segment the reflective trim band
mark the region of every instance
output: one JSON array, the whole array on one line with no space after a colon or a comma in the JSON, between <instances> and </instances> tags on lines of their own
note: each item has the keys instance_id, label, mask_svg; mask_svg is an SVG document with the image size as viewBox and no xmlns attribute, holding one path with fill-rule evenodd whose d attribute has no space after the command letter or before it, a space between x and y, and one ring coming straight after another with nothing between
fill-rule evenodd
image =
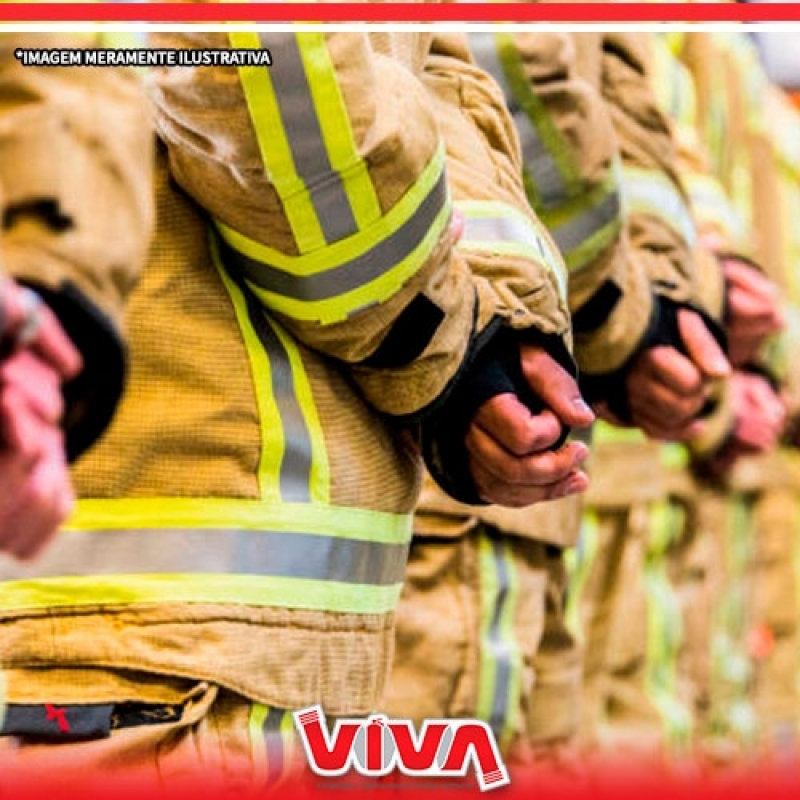
<instances>
[{"instance_id":1,"label":"reflective trim band","mask_svg":"<svg viewBox=\"0 0 800 800\"><path fill-rule=\"evenodd\" d=\"M741 242L746 241L746 234L744 222L738 214L729 199L724 189L717 179L711 176L695 173L684 176L684 180L690 199L693 211L701 225L705 222L714 224L720 227L731 242Z\"/></svg>"},{"instance_id":2,"label":"reflective trim band","mask_svg":"<svg viewBox=\"0 0 800 800\"><path fill-rule=\"evenodd\" d=\"M623 170L623 206L626 214L637 213L645 214L661 219L685 239L689 246L693 246L696 239L695 225L686 202L676 187L663 172L626 167Z\"/></svg>"},{"instance_id":3,"label":"reflective trim band","mask_svg":"<svg viewBox=\"0 0 800 800\"><path fill-rule=\"evenodd\" d=\"M296 37L307 74L313 74L314 78L309 87L314 106L318 109L318 121L324 143L324 149L330 158L330 162L342 183L358 229L362 229L376 222L382 215L381 206L366 163L359 153L347 109L326 42L326 34L306 32ZM272 35L261 33L262 42ZM341 214L341 209L333 208L333 214ZM275 74L275 63L270 70Z\"/></svg>"},{"instance_id":4,"label":"reflective trim band","mask_svg":"<svg viewBox=\"0 0 800 800\"><path fill-rule=\"evenodd\" d=\"M248 355L259 414L262 442L258 474L260 497L267 502L290 501L328 503L330 498L330 477L328 456L315 405L296 345L267 317L252 295L245 296L220 265L216 241L212 238L212 253L224 284L231 298Z\"/></svg>"},{"instance_id":5,"label":"reflective trim band","mask_svg":"<svg viewBox=\"0 0 800 800\"><path fill-rule=\"evenodd\" d=\"M222 252L223 262L241 272L267 307L296 319L326 323L338 322L366 306L384 301L396 294L405 282L419 270L430 256L449 221L450 207L444 164L444 152L439 150L412 189L376 224L322 250L299 257L291 257L251 240L221 223L216 223L223 240Z\"/></svg>"},{"instance_id":6,"label":"reflective trim band","mask_svg":"<svg viewBox=\"0 0 800 800\"><path fill-rule=\"evenodd\" d=\"M311 444L308 429L294 390L293 374L286 348L262 309L252 295L247 295L247 303L250 320L269 357L271 367L272 393L275 398L284 430L285 447L280 469L280 497L285 501L310 502L310 480L312 461ZM265 387L257 386L255 391L263 391Z\"/></svg>"},{"instance_id":7,"label":"reflective trim band","mask_svg":"<svg viewBox=\"0 0 800 800\"><path fill-rule=\"evenodd\" d=\"M387 586L369 586L322 581L241 575L177 575L118 575L101 578L86 576L9 581L0 583L0 607L5 612L28 609L73 608L107 606L128 606L134 604L187 604L200 603L300 609L324 612L381 615L393 612L396 608L403 583Z\"/></svg>"},{"instance_id":8,"label":"reflective trim band","mask_svg":"<svg viewBox=\"0 0 800 800\"><path fill-rule=\"evenodd\" d=\"M490 537L483 531L479 539L481 618L481 644L479 690L477 708L477 716L489 724L501 746L508 743L519 707L522 657L513 626L514 611L516 607L519 587L510 544L506 541Z\"/></svg>"},{"instance_id":9,"label":"reflective trim band","mask_svg":"<svg viewBox=\"0 0 800 800\"><path fill-rule=\"evenodd\" d=\"M619 237L622 227L622 201L616 189L607 190L600 195L596 204L589 206L559 224L551 225L546 216L542 218L561 252L570 274L590 265L595 259Z\"/></svg>"},{"instance_id":10,"label":"reflective trim band","mask_svg":"<svg viewBox=\"0 0 800 800\"><path fill-rule=\"evenodd\" d=\"M137 499L80 501L70 525L35 565L22 565L10 559L1 560L6 581L0 584L0 606L7 610L64 606L127 605L139 603L209 603L283 607L346 613L384 614L394 610L401 591L412 517L353 509L288 503L274 506L256 501L194 498ZM71 566L75 576L51 577L47 574L68 572ZM228 568L242 574L227 574ZM96 570L101 575L85 575Z\"/></svg>"},{"instance_id":11,"label":"reflective trim band","mask_svg":"<svg viewBox=\"0 0 800 800\"><path fill-rule=\"evenodd\" d=\"M381 218L380 205L366 165L358 151L324 33L278 34L230 33L229 38L234 47L269 47L273 58L271 67L240 67L239 75L266 170L281 199L301 253L347 238Z\"/></svg>"},{"instance_id":12,"label":"reflective trim band","mask_svg":"<svg viewBox=\"0 0 800 800\"><path fill-rule=\"evenodd\" d=\"M467 201L455 203L459 211L464 215L464 232L457 245L459 250L516 256L529 259L545 267L555 276L561 298L566 301L567 293L566 269L560 255L543 232L538 230L533 220L520 211L503 203L490 201Z\"/></svg>"},{"instance_id":13,"label":"reflective trim band","mask_svg":"<svg viewBox=\"0 0 800 800\"><path fill-rule=\"evenodd\" d=\"M300 252L304 253L324 248L326 242L310 191L298 171L289 133L285 128L282 108L268 67L244 67L237 70L267 175L281 199L285 213ZM257 32L232 33L228 37L234 48L258 49L262 46ZM297 99L301 105L299 112L303 117L307 116L302 97ZM288 98L284 98L284 103L289 103Z\"/></svg>"},{"instance_id":14,"label":"reflective trim band","mask_svg":"<svg viewBox=\"0 0 800 800\"><path fill-rule=\"evenodd\" d=\"M130 529L123 530L64 531L35 564L8 564L0 570L0 577L6 580L56 577L76 575L169 575L182 574L254 575L364 585L385 586L401 582L404 577L408 545L323 536L298 532L232 529Z\"/></svg>"},{"instance_id":15,"label":"reflective trim band","mask_svg":"<svg viewBox=\"0 0 800 800\"><path fill-rule=\"evenodd\" d=\"M530 201L537 210L552 208L573 195L579 178L578 171L571 158L569 148L525 74L519 52L512 36L508 34L469 34L471 48L478 63L492 75L502 89L519 135L524 167L528 178L527 182L535 195Z\"/></svg>"},{"instance_id":16,"label":"reflective trim band","mask_svg":"<svg viewBox=\"0 0 800 800\"><path fill-rule=\"evenodd\" d=\"M262 67L271 78L297 177L308 190L312 204L327 244L355 234L358 229L340 175L332 166L322 133L320 119L309 84L299 40L304 40L306 50L312 49L305 34L270 35L262 32L258 35L263 48L266 44L265 39L269 38L273 63L272 67ZM321 38L321 47L325 51L324 36L314 34L314 39ZM318 66L332 68L324 63ZM330 83L336 85L335 78ZM235 41L235 34L230 35Z\"/></svg>"},{"instance_id":17,"label":"reflective trim band","mask_svg":"<svg viewBox=\"0 0 800 800\"><path fill-rule=\"evenodd\" d=\"M394 544L409 542L412 530L412 515L375 511L361 508L297 503L269 503L256 500L193 497L169 497L165 498L88 499L80 500L65 530L79 531L112 529L123 530L132 526L141 529L179 528L216 529L233 528L312 533L324 536L358 539Z\"/></svg>"}]
</instances>

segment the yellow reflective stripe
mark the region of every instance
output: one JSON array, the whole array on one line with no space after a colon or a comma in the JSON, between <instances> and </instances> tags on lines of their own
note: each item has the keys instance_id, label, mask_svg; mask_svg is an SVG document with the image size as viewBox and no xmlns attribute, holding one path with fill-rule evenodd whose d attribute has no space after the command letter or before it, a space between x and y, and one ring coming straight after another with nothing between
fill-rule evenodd
<instances>
[{"instance_id":1,"label":"yellow reflective stripe","mask_svg":"<svg viewBox=\"0 0 800 800\"><path fill-rule=\"evenodd\" d=\"M677 188L665 174L658 171L627 167L623 168L623 204L626 214L639 213L655 217L663 221L683 237L690 246L694 244L696 237L695 226L687 203Z\"/></svg>"},{"instance_id":2,"label":"yellow reflective stripe","mask_svg":"<svg viewBox=\"0 0 800 800\"><path fill-rule=\"evenodd\" d=\"M286 350L292 371L296 399L305 421L310 447L310 456L309 493L311 502L325 504L330 503L330 466L324 434L307 374L303 365L299 350L293 341L279 325L273 325L276 334Z\"/></svg>"},{"instance_id":3,"label":"yellow reflective stripe","mask_svg":"<svg viewBox=\"0 0 800 800\"><path fill-rule=\"evenodd\" d=\"M403 543L410 540L412 528L411 515L376 511L360 508L302 503L272 503L255 500L220 498L167 497L163 498L80 499L64 530L123 530L133 527L143 529L182 528L215 529L231 528L284 531L302 531L323 536L348 538L387 543Z\"/></svg>"},{"instance_id":4,"label":"yellow reflective stripe","mask_svg":"<svg viewBox=\"0 0 800 800\"><path fill-rule=\"evenodd\" d=\"M340 174L358 229L372 225L381 216L380 204L365 161L359 155L346 107L325 40L325 33L304 33L297 38L300 51L308 72L314 73L315 78L309 85L318 114L319 122L332 167Z\"/></svg>"},{"instance_id":5,"label":"yellow reflective stripe","mask_svg":"<svg viewBox=\"0 0 800 800\"><path fill-rule=\"evenodd\" d=\"M529 259L546 268L554 274L562 299L567 300L567 278L563 260L544 232L539 230L533 220L521 211L502 202L490 201L458 201L455 206L463 213L465 225L464 232L457 245L460 250L492 253Z\"/></svg>"},{"instance_id":6,"label":"yellow reflective stripe","mask_svg":"<svg viewBox=\"0 0 800 800\"><path fill-rule=\"evenodd\" d=\"M253 702L248 722L248 730L253 768L253 778L252 785L257 786L263 786L268 778L268 772L267 749L265 743L264 727L270 710L267 706Z\"/></svg>"},{"instance_id":7,"label":"yellow reflective stripe","mask_svg":"<svg viewBox=\"0 0 800 800\"><path fill-rule=\"evenodd\" d=\"M440 147L417 181L392 209L372 225L319 251L297 257L289 256L248 238L218 221L217 226L229 251L222 258L245 275L252 289L268 307L299 320L316 321L327 324L341 321L362 308L388 300L421 268L430 256L449 221L451 209L444 172L445 153Z\"/></svg>"},{"instance_id":8,"label":"yellow reflective stripe","mask_svg":"<svg viewBox=\"0 0 800 800\"><path fill-rule=\"evenodd\" d=\"M326 244L320 223L315 212L309 190L297 173L269 69L262 67L240 67L238 72L255 133L269 179L278 193L300 253L318 250ZM229 32L229 40L234 48L259 49L262 43L257 32Z\"/></svg>"},{"instance_id":9,"label":"yellow reflective stripe","mask_svg":"<svg viewBox=\"0 0 800 800\"><path fill-rule=\"evenodd\" d=\"M488 723L502 746L507 745L514 728L515 718L518 711L521 681L522 654L514 632L513 621L519 593L519 582L510 545L507 540L492 538L482 532L478 540L481 608L480 631L480 665L477 708L477 716Z\"/></svg>"},{"instance_id":10,"label":"yellow reflective stripe","mask_svg":"<svg viewBox=\"0 0 800 800\"><path fill-rule=\"evenodd\" d=\"M566 624L571 633L582 642L585 638L581 616L581 606L586 585L597 557L599 541L597 514L593 509L585 507L582 514L579 539L576 547L567 550L564 557L568 572L569 587L565 613Z\"/></svg>"},{"instance_id":11,"label":"yellow reflective stripe","mask_svg":"<svg viewBox=\"0 0 800 800\"><path fill-rule=\"evenodd\" d=\"M230 277L220 263L216 240L211 236L211 252L222 281L231 299L239 328L243 338L251 371L261 435L261 449L257 477L261 500L276 502L280 501L280 472L285 449L284 428L274 394L269 389L272 385L272 370L268 354L262 346L250 320L246 302L241 289Z\"/></svg>"},{"instance_id":12,"label":"yellow reflective stripe","mask_svg":"<svg viewBox=\"0 0 800 800\"><path fill-rule=\"evenodd\" d=\"M372 586L290 578L243 575L168 575L117 575L100 578L92 576L80 576L0 582L0 606L5 611L66 607L114 606L135 604L204 603L289 608L343 613L386 614L395 609L403 583L386 586Z\"/></svg>"}]
</instances>

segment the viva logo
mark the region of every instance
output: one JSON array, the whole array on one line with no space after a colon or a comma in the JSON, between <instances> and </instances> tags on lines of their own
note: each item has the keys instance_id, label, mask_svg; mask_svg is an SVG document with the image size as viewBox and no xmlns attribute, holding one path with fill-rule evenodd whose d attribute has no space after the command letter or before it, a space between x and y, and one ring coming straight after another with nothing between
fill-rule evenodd
<instances>
[{"instance_id":1,"label":"viva logo","mask_svg":"<svg viewBox=\"0 0 800 800\"><path fill-rule=\"evenodd\" d=\"M476 720L426 720L418 736L411 721L389 719L382 715L374 715L366 719L343 719L336 722L333 733L329 734L324 713L320 705L293 712L294 719L310 767L315 774L328 777L340 776L352 769L363 776L381 777L395 770L412 777L464 777L472 767L481 792L491 790L511 783L500 753L493 733L486 723Z\"/></svg>"}]
</instances>

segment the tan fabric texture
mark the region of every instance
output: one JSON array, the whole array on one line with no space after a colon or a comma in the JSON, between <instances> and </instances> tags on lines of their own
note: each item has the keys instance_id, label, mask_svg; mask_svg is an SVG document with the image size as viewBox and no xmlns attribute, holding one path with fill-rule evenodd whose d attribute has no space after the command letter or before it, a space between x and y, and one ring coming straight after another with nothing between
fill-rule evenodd
<instances>
[{"instance_id":1,"label":"tan fabric texture","mask_svg":"<svg viewBox=\"0 0 800 800\"><path fill-rule=\"evenodd\" d=\"M581 592L579 609L583 649L583 666L584 682L580 735L582 748L589 752L601 750L629 752L652 757L661 748L663 733L661 719L646 690L647 664L647 602L644 570L648 525L648 506L639 504L595 511L597 543L588 578Z\"/></svg>"},{"instance_id":2,"label":"tan fabric texture","mask_svg":"<svg viewBox=\"0 0 800 800\"><path fill-rule=\"evenodd\" d=\"M512 537L477 521L468 534L456 540L415 537L407 577L397 615L397 638L393 670L381 708L390 716L408 717L420 723L427 718L479 716L492 725L508 758L524 764L543 748L569 741L576 733L580 675L580 661L576 643L563 624L566 583L562 559L557 552L548 552L543 544ZM488 613L495 614L495 603L509 604L512 592L502 592L486 580L482 562L488 542L506 554L507 577L513 583L512 621L505 647L499 647ZM497 677L508 656L515 662L510 668L518 681L507 686ZM500 714L499 701L508 702Z\"/></svg>"}]
</instances>

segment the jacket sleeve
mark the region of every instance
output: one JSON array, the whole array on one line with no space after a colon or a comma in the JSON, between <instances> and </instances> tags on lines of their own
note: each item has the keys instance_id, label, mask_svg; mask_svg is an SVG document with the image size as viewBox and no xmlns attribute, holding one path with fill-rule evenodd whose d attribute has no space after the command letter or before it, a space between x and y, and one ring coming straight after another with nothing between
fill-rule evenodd
<instances>
[{"instance_id":1,"label":"jacket sleeve","mask_svg":"<svg viewBox=\"0 0 800 800\"><path fill-rule=\"evenodd\" d=\"M620 162L617 143L608 111L598 87L579 74L575 34L539 31L535 33L483 33L470 35L470 45L479 63L497 80L502 89L520 137L525 187L529 201L562 253L569 274L569 303L573 318L576 360L584 373L612 372L625 362L644 334L653 307L648 278L630 256L629 243L623 229Z\"/></svg>"},{"instance_id":2,"label":"jacket sleeve","mask_svg":"<svg viewBox=\"0 0 800 800\"><path fill-rule=\"evenodd\" d=\"M534 317L512 291L503 303L502 289L474 280L464 253L454 250L450 228L452 207L444 149L433 104L420 76L426 55L426 38L416 34L379 36L352 33L218 34L160 35L160 46L268 49L273 66L167 70L156 73L153 88L159 130L170 151L171 168L177 181L215 220L223 262L246 283L266 309L306 345L343 363L368 400L380 411L407 419L425 414L456 381L473 341L497 317L515 326L530 325Z\"/></svg>"},{"instance_id":3,"label":"jacket sleeve","mask_svg":"<svg viewBox=\"0 0 800 800\"><path fill-rule=\"evenodd\" d=\"M468 470L463 436L478 405L496 394L513 393L534 411L542 410L541 400L530 391L521 371L520 344L526 342L542 347L569 372L574 373L566 296L566 269L557 247L528 204L522 181L520 152L513 124L504 103L502 92L489 75L472 62L465 36L440 34L434 40L424 77L446 146L449 181L455 204L465 218L464 233L456 249L467 261L483 307L494 308L498 302L511 313L504 319L496 314L488 324L491 334L479 337L473 358L468 362L463 379L422 429L423 452L431 474L451 496L466 503L479 504Z\"/></svg>"},{"instance_id":4,"label":"jacket sleeve","mask_svg":"<svg viewBox=\"0 0 800 800\"><path fill-rule=\"evenodd\" d=\"M73 458L87 448L103 430L113 414L124 384L125 356L121 335L123 306L145 258L152 224L151 164L152 130L138 76L132 71L112 68L23 66L14 55L16 48L84 47L101 45L100 34L0 34L0 197L4 211L0 263L11 276L36 288L57 314L84 357L84 372L65 388L68 455Z\"/></svg>"},{"instance_id":5,"label":"jacket sleeve","mask_svg":"<svg viewBox=\"0 0 800 800\"><path fill-rule=\"evenodd\" d=\"M639 256L657 294L680 304L697 302L691 249L696 239L696 232L687 196L679 176L677 150L670 122L655 90L652 60L652 39L645 34L617 32L603 34L600 48L601 72L600 84L611 113L620 147L623 164L624 203L626 210L626 224L632 246Z\"/></svg>"}]
</instances>

